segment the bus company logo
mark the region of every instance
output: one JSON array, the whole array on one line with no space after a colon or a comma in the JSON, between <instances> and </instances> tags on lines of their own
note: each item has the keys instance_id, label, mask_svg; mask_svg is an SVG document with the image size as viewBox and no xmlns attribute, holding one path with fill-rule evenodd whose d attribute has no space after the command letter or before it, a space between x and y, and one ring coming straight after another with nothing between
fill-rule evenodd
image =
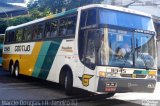
<instances>
[{"instance_id":1,"label":"bus company logo","mask_svg":"<svg viewBox=\"0 0 160 106\"><path fill-rule=\"evenodd\" d=\"M73 52L72 47L63 47L63 45L61 51L69 52Z\"/></svg>"},{"instance_id":2,"label":"bus company logo","mask_svg":"<svg viewBox=\"0 0 160 106\"><path fill-rule=\"evenodd\" d=\"M17 45L19 46L15 46L15 52L24 52L22 51L29 52L30 50L30 45Z\"/></svg>"},{"instance_id":3,"label":"bus company logo","mask_svg":"<svg viewBox=\"0 0 160 106\"><path fill-rule=\"evenodd\" d=\"M78 78L82 81L82 85L86 87L89 86L89 80L94 76L92 75L85 74L81 77Z\"/></svg>"},{"instance_id":4,"label":"bus company logo","mask_svg":"<svg viewBox=\"0 0 160 106\"><path fill-rule=\"evenodd\" d=\"M133 83L128 83L128 87L137 87L138 85L139 84Z\"/></svg>"}]
</instances>

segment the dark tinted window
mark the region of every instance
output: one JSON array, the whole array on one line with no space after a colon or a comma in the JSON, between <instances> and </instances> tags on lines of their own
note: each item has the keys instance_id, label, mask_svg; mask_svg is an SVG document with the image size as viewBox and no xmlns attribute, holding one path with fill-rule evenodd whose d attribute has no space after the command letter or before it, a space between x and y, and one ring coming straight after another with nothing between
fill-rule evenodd
<instances>
[{"instance_id":1,"label":"dark tinted window","mask_svg":"<svg viewBox=\"0 0 160 106\"><path fill-rule=\"evenodd\" d=\"M23 33L23 29L19 29L17 30L16 31L16 42L21 42L22 40Z\"/></svg>"},{"instance_id":2,"label":"dark tinted window","mask_svg":"<svg viewBox=\"0 0 160 106\"><path fill-rule=\"evenodd\" d=\"M75 34L76 24L77 16L75 15L71 16L69 16L65 18L61 19L60 20L60 29L59 27L60 36L71 36Z\"/></svg>"},{"instance_id":3,"label":"dark tinted window","mask_svg":"<svg viewBox=\"0 0 160 106\"><path fill-rule=\"evenodd\" d=\"M40 24L32 26L34 27L33 36L33 40L35 40L42 39L44 26L42 25L44 24Z\"/></svg>"},{"instance_id":4,"label":"dark tinted window","mask_svg":"<svg viewBox=\"0 0 160 106\"><path fill-rule=\"evenodd\" d=\"M83 27L96 24L96 16L97 18L96 13L96 9L91 9L93 10L82 11L81 18L81 27Z\"/></svg>"},{"instance_id":5,"label":"dark tinted window","mask_svg":"<svg viewBox=\"0 0 160 106\"><path fill-rule=\"evenodd\" d=\"M61 19L60 18L59 31L59 36L65 36L67 31L67 19L65 18Z\"/></svg>"},{"instance_id":6,"label":"dark tinted window","mask_svg":"<svg viewBox=\"0 0 160 106\"><path fill-rule=\"evenodd\" d=\"M50 38L50 32L51 26L50 21L49 21L45 23L45 33L44 31L45 34L45 38Z\"/></svg>"},{"instance_id":7,"label":"dark tinted window","mask_svg":"<svg viewBox=\"0 0 160 106\"><path fill-rule=\"evenodd\" d=\"M50 37L56 37L58 33L57 34L58 30L58 21L57 20L53 20L52 22L51 20L51 29L50 33L51 33Z\"/></svg>"},{"instance_id":8,"label":"dark tinted window","mask_svg":"<svg viewBox=\"0 0 160 106\"><path fill-rule=\"evenodd\" d=\"M67 27L67 35L74 35L75 33L76 28L76 24L77 16L72 16L68 18Z\"/></svg>"},{"instance_id":9,"label":"dark tinted window","mask_svg":"<svg viewBox=\"0 0 160 106\"><path fill-rule=\"evenodd\" d=\"M27 26L29 27L24 28L24 41L30 41L32 38L32 32L33 28L31 26Z\"/></svg>"},{"instance_id":10,"label":"dark tinted window","mask_svg":"<svg viewBox=\"0 0 160 106\"><path fill-rule=\"evenodd\" d=\"M94 10L89 10L88 12L87 19L86 26L91 25L97 24L96 23L96 9L92 9Z\"/></svg>"},{"instance_id":11,"label":"dark tinted window","mask_svg":"<svg viewBox=\"0 0 160 106\"><path fill-rule=\"evenodd\" d=\"M12 31L7 31L5 37L5 43L8 43L16 41L15 40L15 32L11 30Z\"/></svg>"}]
</instances>

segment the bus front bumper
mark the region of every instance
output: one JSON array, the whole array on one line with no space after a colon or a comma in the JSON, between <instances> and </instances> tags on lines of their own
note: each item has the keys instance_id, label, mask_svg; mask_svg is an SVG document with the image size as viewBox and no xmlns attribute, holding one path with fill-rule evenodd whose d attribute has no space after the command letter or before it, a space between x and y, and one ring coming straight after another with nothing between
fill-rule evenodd
<instances>
[{"instance_id":1,"label":"bus front bumper","mask_svg":"<svg viewBox=\"0 0 160 106\"><path fill-rule=\"evenodd\" d=\"M106 78L100 77L98 83L97 93L98 92L114 92L118 93L131 92L143 92L150 93L154 92L154 91L156 84L156 80L154 79L129 79L113 78Z\"/></svg>"}]
</instances>

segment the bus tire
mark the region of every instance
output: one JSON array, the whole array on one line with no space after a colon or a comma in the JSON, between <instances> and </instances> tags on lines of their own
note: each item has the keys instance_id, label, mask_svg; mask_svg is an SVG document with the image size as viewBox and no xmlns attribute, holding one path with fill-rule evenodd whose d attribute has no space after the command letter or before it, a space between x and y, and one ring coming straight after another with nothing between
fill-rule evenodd
<instances>
[{"instance_id":1,"label":"bus tire","mask_svg":"<svg viewBox=\"0 0 160 106\"><path fill-rule=\"evenodd\" d=\"M106 98L109 98L114 96L115 94L115 92L111 93L108 93L106 96Z\"/></svg>"},{"instance_id":2,"label":"bus tire","mask_svg":"<svg viewBox=\"0 0 160 106\"><path fill-rule=\"evenodd\" d=\"M11 76L14 76L14 66L12 60L9 65L9 71Z\"/></svg>"},{"instance_id":3,"label":"bus tire","mask_svg":"<svg viewBox=\"0 0 160 106\"><path fill-rule=\"evenodd\" d=\"M19 77L19 63L17 62L16 61L14 69L14 73L15 77Z\"/></svg>"},{"instance_id":4,"label":"bus tire","mask_svg":"<svg viewBox=\"0 0 160 106\"><path fill-rule=\"evenodd\" d=\"M73 83L73 79L72 75L70 71L67 71L65 75L64 83L65 91L66 95L72 95Z\"/></svg>"}]
</instances>

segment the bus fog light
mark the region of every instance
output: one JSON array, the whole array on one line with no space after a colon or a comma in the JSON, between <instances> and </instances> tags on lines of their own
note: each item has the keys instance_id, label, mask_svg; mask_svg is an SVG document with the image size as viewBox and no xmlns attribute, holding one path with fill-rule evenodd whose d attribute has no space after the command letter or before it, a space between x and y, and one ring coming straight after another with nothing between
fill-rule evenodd
<instances>
[{"instance_id":1,"label":"bus fog light","mask_svg":"<svg viewBox=\"0 0 160 106\"><path fill-rule=\"evenodd\" d=\"M106 77L106 73L102 71L100 71L99 74L100 77Z\"/></svg>"}]
</instances>

